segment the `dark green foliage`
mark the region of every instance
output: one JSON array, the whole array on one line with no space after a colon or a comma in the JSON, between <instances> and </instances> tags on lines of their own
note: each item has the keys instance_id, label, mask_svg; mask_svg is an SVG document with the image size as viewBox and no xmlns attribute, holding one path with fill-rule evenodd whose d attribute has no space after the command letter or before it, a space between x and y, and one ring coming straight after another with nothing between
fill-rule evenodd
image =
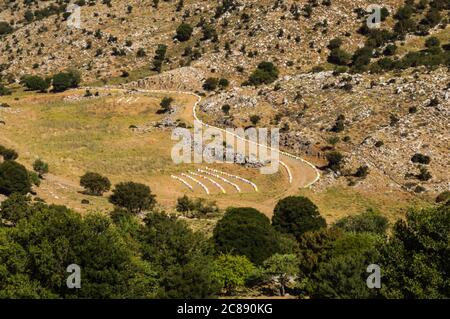
<instances>
[{"instance_id":1,"label":"dark green foliage","mask_svg":"<svg viewBox=\"0 0 450 319\"><path fill-rule=\"evenodd\" d=\"M18 153L13 149L5 148L4 146L0 145L0 156L2 156L5 161L8 160L16 160L18 157Z\"/></svg>"},{"instance_id":2,"label":"dark green foliage","mask_svg":"<svg viewBox=\"0 0 450 319\"><path fill-rule=\"evenodd\" d=\"M179 41L183 42L187 41L191 38L193 31L193 27L186 23L181 23L183 24L179 25L176 31L176 37Z\"/></svg>"},{"instance_id":3,"label":"dark green foliage","mask_svg":"<svg viewBox=\"0 0 450 319\"><path fill-rule=\"evenodd\" d=\"M161 101L160 103L161 109L157 112L161 114L169 112L171 109L171 105L174 100L170 97L164 97Z\"/></svg>"},{"instance_id":4,"label":"dark green foliage","mask_svg":"<svg viewBox=\"0 0 450 319\"><path fill-rule=\"evenodd\" d=\"M33 170L38 173L40 178L41 178L46 174L48 173L49 169L49 168L48 164L43 161L39 159L37 159L33 164Z\"/></svg>"},{"instance_id":5,"label":"dark green foliage","mask_svg":"<svg viewBox=\"0 0 450 319\"><path fill-rule=\"evenodd\" d=\"M340 170L342 164L343 156L340 152L336 151L332 151L328 153L327 152L326 157L328 162L328 166L327 167L336 172L336 171Z\"/></svg>"},{"instance_id":6,"label":"dark green foliage","mask_svg":"<svg viewBox=\"0 0 450 319\"><path fill-rule=\"evenodd\" d=\"M116 185L112 195L110 196L109 201L113 204L119 207L123 207L133 214L137 214L149 209L153 208L156 203L155 197L148 186L142 184L131 182L127 182L123 183L120 183Z\"/></svg>"},{"instance_id":7,"label":"dark green foliage","mask_svg":"<svg viewBox=\"0 0 450 319\"><path fill-rule=\"evenodd\" d=\"M102 196L103 193L109 191L111 186L111 184L108 178L101 175L97 173L91 172L86 172L80 179L80 186L84 187L85 189L87 194L97 196Z\"/></svg>"},{"instance_id":8,"label":"dark green foliage","mask_svg":"<svg viewBox=\"0 0 450 319\"><path fill-rule=\"evenodd\" d=\"M167 46L163 44L159 44L161 45L158 45L157 50L156 50L153 62L153 70L158 71L156 72L161 73L162 69L162 66L164 62L167 50Z\"/></svg>"},{"instance_id":9,"label":"dark green foliage","mask_svg":"<svg viewBox=\"0 0 450 319\"><path fill-rule=\"evenodd\" d=\"M449 203L450 201L450 191L445 191L441 193L436 197L436 203Z\"/></svg>"},{"instance_id":10,"label":"dark green foliage","mask_svg":"<svg viewBox=\"0 0 450 319\"><path fill-rule=\"evenodd\" d=\"M448 298L450 294L450 279L448 275L450 271L449 259L450 255L449 247L450 229L450 207L445 205L440 207L421 210L413 210L408 213L405 220L399 220L394 226L392 238L382 246L380 266L382 270L382 295L387 298L416 298L420 299L437 298Z\"/></svg>"},{"instance_id":11,"label":"dark green foliage","mask_svg":"<svg viewBox=\"0 0 450 319\"><path fill-rule=\"evenodd\" d=\"M54 92L62 92L68 89L78 87L79 84L81 80L80 73L77 71L71 70L67 70L69 71L59 73L53 76L52 85L53 83L53 88Z\"/></svg>"},{"instance_id":12,"label":"dark green foliage","mask_svg":"<svg viewBox=\"0 0 450 319\"><path fill-rule=\"evenodd\" d=\"M334 48L330 53L330 54L328 58L328 62L338 65L344 65L344 66L349 64L351 60L351 55L345 51L339 48Z\"/></svg>"},{"instance_id":13,"label":"dark green foliage","mask_svg":"<svg viewBox=\"0 0 450 319\"><path fill-rule=\"evenodd\" d=\"M418 163L427 165L428 164L432 161L431 160L429 156L418 153L417 153L412 156L411 161L414 163Z\"/></svg>"},{"instance_id":14,"label":"dark green foliage","mask_svg":"<svg viewBox=\"0 0 450 319\"><path fill-rule=\"evenodd\" d=\"M13 193L28 194L31 190L31 183L30 178L28 172L24 166L20 164L13 161L5 161L0 164L0 194L9 195Z\"/></svg>"},{"instance_id":15,"label":"dark green foliage","mask_svg":"<svg viewBox=\"0 0 450 319\"><path fill-rule=\"evenodd\" d=\"M14 193L9 196L9 198L4 201L0 204L0 225L2 219L6 220L7 222L11 222L15 224L21 219L30 216L31 212L31 209L29 205L31 199L27 196L19 193Z\"/></svg>"},{"instance_id":16,"label":"dark green foliage","mask_svg":"<svg viewBox=\"0 0 450 319\"><path fill-rule=\"evenodd\" d=\"M222 109L222 110L225 115L229 115L229 112L231 108L230 105L226 104L224 105L223 105L221 109Z\"/></svg>"},{"instance_id":17,"label":"dark green foliage","mask_svg":"<svg viewBox=\"0 0 450 319\"><path fill-rule=\"evenodd\" d=\"M385 235L389 224L387 218L376 212L372 210L369 210L365 212L358 215L344 217L338 220L333 224L333 228L342 229L343 231L350 232L362 233L366 232L381 235Z\"/></svg>"},{"instance_id":18,"label":"dark green foliage","mask_svg":"<svg viewBox=\"0 0 450 319\"><path fill-rule=\"evenodd\" d=\"M273 63L269 62L261 62L256 69L249 78L243 85L252 85L257 86L263 84L268 84L273 83L277 78L278 80L279 72L277 68Z\"/></svg>"},{"instance_id":19,"label":"dark green foliage","mask_svg":"<svg viewBox=\"0 0 450 319\"><path fill-rule=\"evenodd\" d=\"M311 298L346 299L356 299L374 298L377 294L377 290L367 288L366 279L369 275L366 271L368 265L375 263L379 260L379 255L376 249L377 237L370 234L345 234L332 243L329 251L309 280L309 284L308 288Z\"/></svg>"},{"instance_id":20,"label":"dark green foliage","mask_svg":"<svg viewBox=\"0 0 450 319\"><path fill-rule=\"evenodd\" d=\"M0 21L0 36L8 34L12 32L13 30L9 23L2 21Z\"/></svg>"},{"instance_id":21,"label":"dark green foliage","mask_svg":"<svg viewBox=\"0 0 450 319\"><path fill-rule=\"evenodd\" d=\"M183 213L184 216L188 217L199 218L203 218L209 216L207 215L215 214L219 212L219 210L215 202L207 202L204 198L191 199L185 195L177 199L177 203L176 210L179 212Z\"/></svg>"},{"instance_id":22,"label":"dark green foliage","mask_svg":"<svg viewBox=\"0 0 450 319\"><path fill-rule=\"evenodd\" d=\"M22 84L29 90L33 91L46 92L47 90L50 86L51 79L47 78L48 79L44 79L39 76L24 76L21 81Z\"/></svg>"},{"instance_id":23,"label":"dark green foliage","mask_svg":"<svg viewBox=\"0 0 450 319\"><path fill-rule=\"evenodd\" d=\"M363 165L359 167L358 168L354 175L359 178L363 178L367 177L367 176L369 172L369 167L367 165Z\"/></svg>"},{"instance_id":24,"label":"dark green foliage","mask_svg":"<svg viewBox=\"0 0 450 319\"><path fill-rule=\"evenodd\" d=\"M151 266L139 257L134 243L128 238L123 236L107 217L96 214L91 214L84 218L64 207L36 204L30 208L31 214L25 219L19 220L16 226L3 233L0 232L0 262L1 266L0 277L0 298L142 298L154 297L156 290L156 275ZM69 274L66 269L71 263L81 266L82 282L82 289L67 289L66 280Z\"/></svg>"},{"instance_id":25,"label":"dark green foliage","mask_svg":"<svg viewBox=\"0 0 450 319\"><path fill-rule=\"evenodd\" d=\"M272 219L272 223L276 230L286 233L289 233L297 237L309 231L315 231L320 229L326 227L326 221L320 214L316 205L307 198L298 196L292 196L280 200L275 207Z\"/></svg>"},{"instance_id":26,"label":"dark green foliage","mask_svg":"<svg viewBox=\"0 0 450 319\"><path fill-rule=\"evenodd\" d=\"M266 259L279 250L279 246L277 242L277 235L270 223L269 219L257 210L252 208L229 208L222 219L217 224L213 233L213 237L217 250L220 252L246 256L249 260L256 264L260 264Z\"/></svg>"},{"instance_id":27,"label":"dark green foliage","mask_svg":"<svg viewBox=\"0 0 450 319\"><path fill-rule=\"evenodd\" d=\"M11 95L11 91L6 87L2 84L0 82L0 96L2 96Z\"/></svg>"},{"instance_id":28,"label":"dark green foliage","mask_svg":"<svg viewBox=\"0 0 450 319\"><path fill-rule=\"evenodd\" d=\"M339 38L335 38L331 40L330 41L328 45L328 49L332 50L340 48L343 43L342 39Z\"/></svg>"},{"instance_id":29,"label":"dark green foliage","mask_svg":"<svg viewBox=\"0 0 450 319\"><path fill-rule=\"evenodd\" d=\"M220 81L216 78L209 77L211 78L207 78L203 84L203 89L207 91L212 91L216 90L219 82Z\"/></svg>"}]
</instances>

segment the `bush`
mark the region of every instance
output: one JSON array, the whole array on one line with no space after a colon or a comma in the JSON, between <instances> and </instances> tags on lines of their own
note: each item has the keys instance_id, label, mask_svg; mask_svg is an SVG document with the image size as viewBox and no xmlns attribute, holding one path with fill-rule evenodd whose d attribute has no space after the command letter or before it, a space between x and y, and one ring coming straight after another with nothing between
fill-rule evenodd
<instances>
[{"instance_id":1,"label":"bush","mask_svg":"<svg viewBox=\"0 0 450 319\"><path fill-rule=\"evenodd\" d=\"M332 50L328 58L328 62L338 65L344 65L344 66L349 64L351 60L352 56L350 54L343 50L339 48L337 48Z\"/></svg>"},{"instance_id":2,"label":"bush","mask_svg":"<svg viewBox=\"0 0 450 319\"><path fill-rule=\"evenodd\" d=\"M219 80L217 78L213 78L209 77L211 78L207 78L203 84L203 89L205 89L207 91L213 91L217 89L218 84Z\"/></svg>"},{"instance_id":3,"label":"bush","mask_svg":"<svg viewBox=\"0 0 450 319\"><path fill-rule=\"evenodd\" d=\"M25 87L29 90L34 91L46 92L49 87L50 87L50 83L51 79L44 79L39 76L25 76L21 81Z\"/></svg>"},{"instance_id":4,"label":"bush","mask_svg":"<svg viewBox=\"0 0 450 319\"><path fill-rule=\"evenodd\" d=\"M108 178L101 175L97 173L89 172L85 173L80 179L80 186L84 187L85 188L87 193L91 195L98 196L102 196L103 193L109 191L111 186L111 184Z\"/></svg>"},{"instance_id":5,"label":"bush","mask_svg":"<svg viewBox=\"0 0 450 319\"><path fill-rule=\"evenodd\" d=\"M307 198L298 196L292 196L280 200L275 207L272 219L272 223L276 230L286 233L289 233L297 237L308 231L314 231L326 227L326 221L320 214L316 205Z\"/></svg>"},{"instance_id":6,"label":"bush","mask_svg":"<svg viewBox=\"0 0 450 319\"><path fill-rule=\"evenodd\" d=\"M11 91L6 87L0 83L0 96L2 96L11 95Z\"/></svg>"},{"instance_id":7,"label":"bush","mask_svg":"<svg viewBox=\"0 0 450 319\"><path fill-rule=\"evenodd\" d=\"M425 42L425 46L428 48L439 47L440 45L441 44L439 39L435 37L432 37L428 38Z\"/></svg>"},{"instance_id":8,"label":"bush","mask_svg":"<svg viewBox=\"0 0 450 319\"><path fill-rule=\"evenodd\" d=\"M8 34L12 32L13 30L9 23L2 21L0 21L0 36Z\"/></svg>"},{"instance_id":9,"label":"bush","mask_svg":"<svg viewBox=\"0 0 450 319\"><path fill-rule=\"evenodd\" d=\"M218 213L219 210L215 202L207 202L204 198L199 198L192 200L188 196L184 195L184 196L177 199L176 211L183 213L185 217L201 218L208 216L206 215Z\"/></svg>"},{"instance_id":10,"label":"bush","mask_svg":"<svg viewBox=\"0 0 450 319\"><path fill-rule=\"evenodd\" d=\"M218 222L213 232L213 238L218 252L236 255L246 256L250 261L256 264L260 264L269 257L278 251L279 248L277 240L277 235L268 218L257 210L252 208L229 208L222 219Z\"/></svg>"},{"instance_id":11,"label":"bush","mask_svg":"<svg viewBox=\"0 0 450 319\"><path fill-rule=\"evenodd\" d=\"M343 156L340 152L336 151L333 151L328 153L327 152L326 157L328 162L328 166L327 167L336 172L341 168L342 160L343 160Z\"/></svg>"},{"instance_id":12,"label":"bush","mask_svg":"<svg viewBox=\"0 0 450 319\"><path fill-rule=\"evenodd\" d=\"M170 111L171 109L171 105L174 100L170 97L164 97L161 101L160 103L161 109L158 113L166 113Z\"/></svg>"},{"instance_id":13,"label":"bush","mask_svg":"<svg viewBox=\"0 0 450 319\"><path fill-rule=\"evenodd\" d=\"M152 209L156 203L155 197L148 186L142 184L131 182L119 183L121 184L116 185L112 195L110 196L109 201L116 206L121 207L127 209L129 213L136 214L143 212L141 211Z\"/></svg>"},{"instance_id":14,"label":"bush","mask_svg":"<svg viewBox=\"0 0 450 319\"><path fill-rule=\"evenodd\" d=\"M33 167L34 171L38 173L40 178L42 178L44 174L48 173L49 169L49 168L48 164L39 159L38 159L33 163Z\"/></svg>"},{"instance_id":15,"label":"bush","mask_svg":"<svg viewBox=\"0 0 450 319\"><path fill-rule=\"evenodd\" d=\"M277 78L278 80L279 72L277 68L273 63L269 62L261 62L257 67L257 68L252 74L249 78L244 84L245 85L255 85L255 86L263 84L268 84L273 83Z\"/></svg>"},{"instance_id":16,"label":"bush","mask_svg":"<svg viewBox=\"0 0 450 319\"><path fill-rule=\"evenodd\" d=\"M193 32L193 28L189 24L183 23L180 25L179 25L176 31L176 37L179 41L183 42L188 41L191 37Z\"/></svg>"},{"instance_id":17,"label":"bush","mask_svg":"<svg viewBox=\"0 0 450 319\"><path fill-rule=\"evenodd\" d=\"M158 45L153 62L153 70L158 71L156 72L161 73L162 69L162 66L164 62L167 50L167 46L163 44L159 44L161 45Z\"/></svg>"},{"instance_id":18,"label":"bush","mask_svg":"<svg viewBox=\"0 0 450 319\"><path fill-rule=\"evenodd\" d=\"M244 256L237 256L222 254L213 262L213 277L220 285L224 289L227 294L233 293L236 289L236 288L243 287L250 276L257 268Z\"/></svg>"},{"instance_id":19,"label":"bush","mask_svg":"<svg viewBox=\"0 0 450 319\"><path fill-rule=\"evenodd\" d=\"M450 191L445 191L441 193L436 197L436 203L448 203L450 200Z\"/></svg>"},{"instance_id":20,"label":"bush","mask_svg":"<svg viewBox=\"0 0 450 319\"><path fill-rule=\"evenodd\" d=\"M30 178L28 172L24 166L16 162L12 161L6 161L0 164L0 193L8 196L13 193L28 194L31 190L31 183Z\"/></svg>"},{"instance_id":21,"label":"bush","mask_svg":"<svg viewBox=\"0 0 450 319\"><path fill-rule=\"evenodd\" d=\"M68 71L59 73L53 76L53 82L52 80L53 87L53 91L56 92L62 92L68 89L78 87L79 83L80 83L81 79L80 75L78 71L70 70Z\"/></svg>"},{"instance_id":22,"label":"bush","mask_svg":"<svg viewBox=\"0 0 450 319\"><path fill-rule=\"evenodd\" d=\"M18 154L15 150L6 148L1 145L0 146L0 156L2 156L5 161L10 160L15 160L18 158Z\"/></svg>"},{"instance_id":23,"label":"bush","mask_svg":"<svg viewBox=\"0 0 450 319\"><path fill-rule=\"evenodd\" d=\"M361 214L353 216L344 217L338 220L333 224L332 228L341 229L344 231L349 232L363 233L365 232L377 234L382 235L386 234L387 229L389 224L388 219L380 214L372 210L368 210Z\"/></svg>"},{"instance_id":24,"label":"bush","mask_svg":"<svg viewBox=\"0 0 450 319\"><path fill-rule=\"evenodd\" d=\"M411 161L414 163L418 163L426 165L429 164L431 160L429 156L418 153L417 153L412 156Z\"/></svg>"}]
</instances>

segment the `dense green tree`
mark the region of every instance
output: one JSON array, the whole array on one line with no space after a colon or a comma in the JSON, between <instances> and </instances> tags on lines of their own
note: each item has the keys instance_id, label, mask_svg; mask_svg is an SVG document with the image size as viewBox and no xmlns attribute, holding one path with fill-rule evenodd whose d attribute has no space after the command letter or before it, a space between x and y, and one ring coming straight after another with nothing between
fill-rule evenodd
<instances>
[{"instance_id":1,"label":"dense green tree","mask_svg":"<svg viewBox=\"0 0 450 319\"><path fill-rule=\"evenodd\" d=\"M260 264L266 259L279 250L279 245L277 241L277 235L268 218L257 210L252 208L229 208L222 219L218 222L213 232L213 237L216 247L219 252L246 256L252 262L256 264Z\"/></svg>"},{"instance_id":2,"label":"dense green tree","mask_svg":"<svg viewBox=\"0 0 450 319\"><path fill-rule=\"evenodd\" d=\"M450 232L450 206L445 206L409 211L405 220L400 220L394 225L392 236L389 241L385 243L381 250L382 287L381 292L385 298L415 298L419 299L438 298L450 298L450 262L450 248L449 244Z\"/></svg>"},{"instance_id":3,"label":"dense green tree","mask_svg":"<svg viewBox=\"0 0 450 319\"><path fill-rule=\"evenodd\" d=\"M209 77L211 78L207 78L203 84L203 89L207 91L212 91L216 90L219 82L220 81L216 78Z\"/></svg>"},{"instance_id":4,"label":"dense green tree","mask_svg":"<svg viewBox=\"0 0 450 319\"><path fill-rule=\"evenodd\" d=\"M13 193L28 194L31 190L31 183L28 171L26 169L23 165L13 161L5 161L0 164L0 194L9 195Z\"/></svg>"},{"instance_id":5,"label":"dense green tree","mask_svg":"<svg viewBox=\"0 0 450 319\"><path fill-rule=\"evenodd\" d=\"M71 298L149 298L155 296L157 286L155 278L156 274L148 263L140 259L136 246L129 238L123 236L107 217L92 213L84 218L62 206L48 206L41 203L33 206L31 215L26 219L21 219L15 227L7 229L0 238L0 291L0 296L5 295L9 298L23 298L27 297L36 298L56 297ZM81 281L82 289L67 289L66 280L69 275L66 270L70 264L78 264L81 269Z\"/></svg>"},{"instance_id":6,"label":"dense green tree","mask_svg":"<svg viewBox=\"0 0 450 319\"><path fill-rule=\"evenodd\" d=\"M39 76L35 75L24 76L21 80L21 83L29 90L33 91L46 92L50 86L51 79L49 78L45 79Z\"/></svg>"},{"instance_id":7,"label":"dense green tree","mask_svg":"<svg viewBox=\"0 0 450 319\"><path fill-rule=\"evenodd\" d=\"M55 74L52 79L53 88L54 92L62 92L68 89L78 87L78 86L81 81L81 77L79 72L74 70L69 70L65 72L62 72Z\"/></svg>"},{"instance_id":8,"label":"dense green tree","mask_svg":"<svg viewBox=\"0 0 450 319\"><path fill-rule=\"evenodd\" d=\"M84 187L87 193L91 195L97 196L101 196L106 192L110 190L111 184L108 178L101 175L97 173L91 172L86 172L80 179L80 186Z\"/></svg>"},{"instance_id":9,"label":"dense green tree","mask_svg":"<svg viewBox=\"0 0 450 319\"><path fill-rule=\"evenodd\" d=\"M220 285L224 289L227 294L231 294L238 288L244 286L246 282L249 277L257 268L244 256L235 256L226 254L222 254L214 260L213 267L213 277Z\"/></svg>"},{"instance_id":10,"label":"dense green tree","mask_svg":"<svg viewBox=\"0 0 450 319\"><path fill-rule=\"evenodd\" d=\"M316 205L307 198L298 196L290 196L279 201L274 209L274 214L272 218L272 225L278 230L282 232L289 233L297 237L308 231L314 231L326 227L326 221L320 214Z\"/></svg>"},{"instance_id":11,"label":"dense green tree","mask_svg":"<svg viewBox=\"0 0 450 319\"><path fill-rule=\"evenodd\" d=\"M136 214L140 213L145 210L153 208L156 203L155 196L151 191L151 189L147 186L142 184L131 182L127 182L123 183L120 183L116 185L111 196L110 195L109 201L116 206L125 208L131 213Z\"/></svg>"},{"instance_id":12,"label":"dense green tree","mask_svg":"<svg viewBox=\"0 0 450 319\"><path fill-rule=\"evenodd\" d=\"M2 219L8 222L15 224L21 219L26 218L24 217L30 216L32 210L29 204L31 200L28 196L18 193L13 193L4 201L0 205L0 224Z\"/></svg>"}]
</instances>

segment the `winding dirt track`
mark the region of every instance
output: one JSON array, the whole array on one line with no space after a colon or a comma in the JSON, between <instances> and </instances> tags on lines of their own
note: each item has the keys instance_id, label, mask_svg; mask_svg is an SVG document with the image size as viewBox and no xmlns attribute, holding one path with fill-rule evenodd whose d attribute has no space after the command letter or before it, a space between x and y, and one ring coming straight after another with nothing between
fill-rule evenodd
<instances>
[{"instance_id":1,"label":"winding dirt track","mask_svg":"<svg viewBox=\"0 0 450 319\"><path fill-rule=\"evenodd\" d=\"M296 193L299 188L306 188L311 186L317 182L320 178L320 172L313 164L295 155L275 149L265 145L261 145L257 143L246 140L239 136L232 134L238 139L244 140L247 143L253 143L259 146L263 146L270 150L274 150L279 152L282 163L286 164L292 175L292 180L289 188L285 191L290 194ZM184 108L180 115L179 113L180 118L190 124L194 124L194 120L198 122L203 126L226 132L226 130L205 123L198 118L197 112L197 108L202 99L199 95L192 92L163 90L153 90L135 89L136 92L145 93L181 94L193 96L197 99L192 108ZM280 165L280 169L283 169L283 165ZM121 88L117 90L127 90Z\"/></svg>"}]
</instances>

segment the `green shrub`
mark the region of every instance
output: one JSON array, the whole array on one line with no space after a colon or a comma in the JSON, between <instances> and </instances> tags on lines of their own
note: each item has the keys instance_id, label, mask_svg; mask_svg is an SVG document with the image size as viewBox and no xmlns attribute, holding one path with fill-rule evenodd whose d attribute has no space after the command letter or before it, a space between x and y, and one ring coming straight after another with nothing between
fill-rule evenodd
<instances>
[{"instance_id":1,"label":"green shrub","mask_svg":"<svg viewBox=\"0 0 450 319\"><path fill-rule=\"evenodd\" d=\"M257 67L257 68L252 74L249 78L244 84L245 85L252 85L257 86L263 84L268 84L272 83L276 80L278 79L279 73L278 69L277 68L273 63L269 62L261 62Z\"/></svg>"},{"instance_id":2,"label":"green shrub","mask_svg":"<svg viewBox=\"0 0 450 319\"><path fill-rule=\"evenodd\" d=\"M116 206L121 207L127 209L130 213L134 214L138 214L145 210L152 209L156 203L155 197L148 186L142 184L131 182L126 182L124 183L120 183L116 185L112 195L110 196L109 201Z\"/></svg>"},{"instance_id":3,"label":"green shrub","mask_svg":"<svg viewBox=\"0 0 450 319\"><path fill-rule=\"evenodd\" d=\"M179 25L176 31L176 37L179 41L183 42L187 41L191 38L193 31L193 27L186 23L181 23L183 24Z\"/></svg>"},{"instance_id":4,"label":"green shrub","mask_svg":"<svg viewBox=\"0 0 450 319\"><path fill-rule=\"evenodd\" d=\"M102 196L103 193L109 191L111 186L111 184L108 178L101 175L97 173L90 172L86 172L80 179L80 186L84 187L87 193L91 195L98 196Z\"/></svg>"},{"instance_id":5,"label":"green shrub","mask_svg":"<svg viewBox=\"0 0 450 319\"><path fill-rule=\"evenodd\" d=\"M292 196L280 200L275 207L272 222L273 226L279 231L294 235L296 238L309 231L314 231L326 227L326 221L320 214L316 205L309 200L308 198L299 196Z\"/></svg>"},{"instance_id":6,"label":"green shrub","mask_svg":"<svg viewBox=\"0 0 450 319\"><path fill-rule=\"evenodd\" d=\"M69 71L59 73L53 76L52 82L53 86L53 91L56 92L62 92L68 89L78 87L79 84L81 80L81 77L79 72L74 70L67 70Z\"/></svg>"},{"instance_id":7,"label":"green shrub","mask_svg":"<svg viewBox=\"0 0 450 319\"><path fill-rule=\"evenodd\" d=\"M28 194L31 190L31 183L28 171L26 169L24 166L14 161L5 161L0 164L0 193L8 196L13 193Z\"/></svg>"}]
</instances>

